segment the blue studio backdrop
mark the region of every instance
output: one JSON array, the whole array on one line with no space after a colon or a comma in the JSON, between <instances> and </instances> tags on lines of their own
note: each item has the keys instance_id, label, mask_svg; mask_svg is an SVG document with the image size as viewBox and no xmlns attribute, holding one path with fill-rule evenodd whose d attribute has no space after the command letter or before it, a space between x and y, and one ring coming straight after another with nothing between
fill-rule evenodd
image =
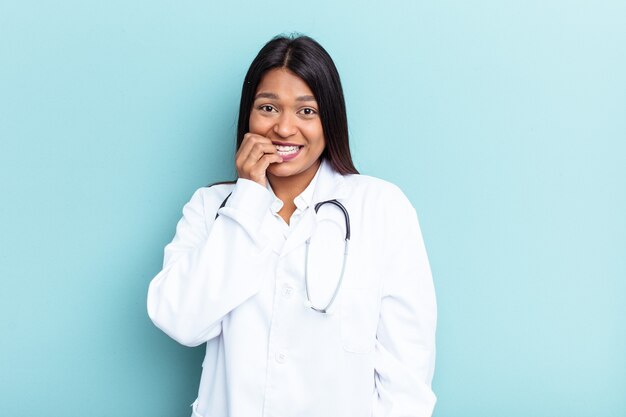
<instances>
[{"instance_id":1,"label":"blue studio backdrop","mask_svg":"<svg viewBox=\"0 0 626 417\"><path fill-rule=\"evenodd\" d=\"M359 171L397 183L411 199L419 214L435 280L439 304L438 357L434 388L439 400L434 417L622 417L626 415L626 48L625 1L390 1L245 2L182 1L0 1L0 416L188 416L197 391L203 348L183 348L156 329L146 316L145 301L148 282L160 270L164 246L171 240L184 203L199 186L233 177L234 136L240 88L246 69L261 45L278 33L298 31L316 38L334 57L344 83L354 157Z\"/></svg>"}]
</instances>

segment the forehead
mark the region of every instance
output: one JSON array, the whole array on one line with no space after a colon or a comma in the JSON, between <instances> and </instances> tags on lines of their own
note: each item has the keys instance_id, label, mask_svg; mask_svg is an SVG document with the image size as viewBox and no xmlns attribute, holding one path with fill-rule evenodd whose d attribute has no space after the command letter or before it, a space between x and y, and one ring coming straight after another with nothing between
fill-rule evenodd
<instances>
[{"instance_id":1,"label":"forehead","mask_svg":"<svg viewBox=\"0 0 626 417\"><path fill-rule=\"evenodd\" d=\"M281 98L290 98L295 96L310 95L314 95L305 81L289 70L285 68L274 68L264 74L257 88L256 94L264 92L269 93L273 93L277 95Z\"/></svg>"}]
</instances>

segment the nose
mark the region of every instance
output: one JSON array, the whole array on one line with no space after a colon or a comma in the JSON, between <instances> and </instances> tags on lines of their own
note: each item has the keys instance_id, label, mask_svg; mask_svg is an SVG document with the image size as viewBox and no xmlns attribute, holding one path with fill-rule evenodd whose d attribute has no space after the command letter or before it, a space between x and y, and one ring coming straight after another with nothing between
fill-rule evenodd
<instances>
[{"instance_id":1,"label":"nose","mask_svg":"<svg viewBox=\"0 0 626 417\"><path fill-rule=\"evenodd\" d=\"M276 122L273 129L275 133L281 137L286 138L294 135L297 131L297 122L294 118L294 116L284 111L279 117Z\"/></svg>"}]
</instances>

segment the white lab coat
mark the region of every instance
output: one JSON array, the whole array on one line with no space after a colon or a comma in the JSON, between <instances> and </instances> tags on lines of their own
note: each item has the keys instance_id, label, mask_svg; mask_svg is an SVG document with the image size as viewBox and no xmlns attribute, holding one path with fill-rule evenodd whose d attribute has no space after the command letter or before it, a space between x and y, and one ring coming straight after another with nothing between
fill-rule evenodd
<instances>
[{"instance_id":1,"label":"white lab coat","mask_svg":"<svg viewBox=\"0 0 626 417\"><path fill-rule=\"evenodd\" d=\"M163 331L182 344L193 347L207 342L198 396L191 415L198 417L430 417L436 400L431 388L435 357L436 303L431 273L415 210L396 185L365 175L340 175L323 161L316 179L312 203L333 199L341 201L350 215L351 241L343 282L329 316L305 307L304 273L306 240L311 238L309 273L311 300L315 306L324 307L335 287L343 260L344 217L338 208L325 204L317 213L309 206L286 239L269 209L274 197L269 190L249 180L239 179L237 183L198 189L185 207L173 241L165 247L164 266L150 284L147 304L149 317ZM231 190L231 196L214 221L217 209Z\"/></svg>"}]
</instances>

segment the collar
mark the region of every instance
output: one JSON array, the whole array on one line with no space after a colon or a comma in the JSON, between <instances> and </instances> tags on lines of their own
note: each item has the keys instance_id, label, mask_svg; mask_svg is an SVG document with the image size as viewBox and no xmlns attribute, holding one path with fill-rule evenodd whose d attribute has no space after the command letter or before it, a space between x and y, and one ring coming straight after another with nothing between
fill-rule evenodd
<instances>
[{"instance_id":1,"label":"collar","mask_svg":"<svg viewBox=\"0 0 626 417\"><path fill-rule=\"evenodd\" d=\"M320 172L321 164L317 171L315 175L309 184L303 192L294 199L294 202L297 208L303 211L310 206L313 202L313 196L314 192Z\"/></svg>"},{"instance_id":2,"label":"collar","mask_svg":"<svg viewBox=\"0 0 626 417\"><path fill-rule=\"evenodd\" d=\"M270 207L272 214L277 214L283 206L284 204L275 194L269 182L270 181L266 181L266 188L270 193L273 199L271 204Z\"/></svg>"},{"instance_id":3,"label":"collar","mask_svg":"<svg viewBox=\"0 0 626 417\"><path fill-rule=\"evenodd\" d=\"M336 172L326 160L322 160L318 172L305 191L301 193L302 201L307 203L311 206L317 203L334 199L339 200L346 200L349 196L349 188L344 176ZM281 256L285 256L304 242L312 235L316 227L318 221L318 217L314 210L305 210L302 217L291 234L283 245L282 239L276 239L272 245L275 252ZM279 211L283 203L277 198L274 199L279 202L276 206L272 203L272 212L277 206ZM308 197L311 193L313 197ZM272 232L268 236L273 236ZM270 186L268 189L272 191ZM271 222L273 228L274 223Z\"/></svg>"},{"instance_id":4,"label":"collar","mask_svg":"<svg viewBox=\"0 0 626 417\"><path fill-rule=\"evenodd\" d=\"M315 175L303 192L298 195L294 200L297 209L303 211L315 203L332 199L339 199L346 196L343 176L335 171L327 161L323 159ZM279 213L284 204L274 193L269 181L267 181L266 187L273 197L273 201L270 207L273 214Z\"/></svg>"},{"instance_id":5,"label":"collar","mask_svg":"<svg viewBox=\"0 0 626 417\"><path fill-rule=\"evenodd\" d=\"M333 199L339 200L344 199L348 196L348 189L346 185L344 176L335 171L327 160L323 158L318 171L318 177L312 201L316 203Z\"/></svg>"}]
</instances>

